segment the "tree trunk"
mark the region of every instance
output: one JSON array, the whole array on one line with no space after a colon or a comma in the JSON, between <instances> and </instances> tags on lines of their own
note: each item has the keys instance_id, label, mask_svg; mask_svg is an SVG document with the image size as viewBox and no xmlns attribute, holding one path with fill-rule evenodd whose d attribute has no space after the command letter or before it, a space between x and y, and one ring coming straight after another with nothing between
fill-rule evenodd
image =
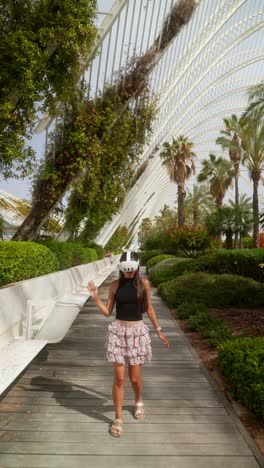
<instances>
[{"instance_id":1,"label":"tree trunk","mask_svg":"<svg viewBox=\"0 0 264 468\"><path fill-rule=\"evenodd\" d=\"M253 247L255 248L259 248L259 209L258 192L258 188L260 177L257 175L253 175Z\"/></svg>"},{"instance_id":2,"label":"tree trunk","mask_svg":"<svg viewBox=\"0 0 264 468\"><path fill-rule=\"evenodd\" d=\"M226 238L226 248L228 249L232 249L233 247L233 233L231 229L229 229L225 232Z\"/></svg>"},{"instance_id":3,"label":"tree trunk","mask_svg":"<svg viewBox=\"0 0 264 468\"><path fill-rule=\"evenodd\" d=\"M194 226L197 226L198 224L198 210L195 208L193 212L193 218Z\"/></svg>"},{"instance_id":4,"label":"tree trunk","mask_svg":"<svg viewBox=\"0 0 264 468\"><path fill-rule=\"evenodd\" d=\"M34 196L35 201L29 214L25 219L21 226L17 230L12 239L16 241L24 240L27 241L34 241L41 229L43 225L49 218L54 209L63 197L70 183L66 178L61 178L60 183L55 188L52 179L43 180L42 190ZM82 168L71 183L76 184L83 178L88 168ZM50 185L53 189L53 195L52 200L50 200ZM66 166L64 170L68 170ZM42 201L44 197L45 202Z\"/></svg>"},{"instance_id":5,"label":"tree trunk","mask_svg":"<svg viewBox=\"0 0 264 468\"><path fill-rule=\"evenodd\" d=\"M239 190L238 181L239 165L237 164L235 164L235 210L236 208L235 217L235 230L234 245L234 249L238 249L239 247L239 241L238 222L238 216L239 196Z\"/></svg>"},{"instance_id":6,"label":"tree trunk","mask_svg":"<svg viewBox=\"0 0 264 468\"><path fill-rule=\"evenodd\" d=\"M184 225L184 203L185 193L184 186L181 182L179 185L178 183L178 225L179 227L183 227Z\"/></svg>"}]
</instances>

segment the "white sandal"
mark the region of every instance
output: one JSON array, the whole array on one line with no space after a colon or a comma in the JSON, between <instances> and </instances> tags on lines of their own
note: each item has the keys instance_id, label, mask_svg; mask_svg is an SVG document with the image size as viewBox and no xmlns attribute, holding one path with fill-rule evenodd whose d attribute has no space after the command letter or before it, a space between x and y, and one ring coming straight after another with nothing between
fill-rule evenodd
<instances>
[{"instance_id":1,"label":"white sandal","mask_svg":"<svg viewBox=\"0 0 264 468\"><path fill-rule=\"evenodd\" d=\"M135 419L139 420L144 419L145 415L144 410L144 403L142 402L137 402L136 404L135 402L136 410L134 415L135 417ZM141 415L140 416L140 417L137 416ZM142 408L137 408L140 407Z\"/></svg>"},{"instance_id":2,"label":"white sandal","mask_svg":"<svg viewBox=\"0 0 264 468\"><path fill-rule=\"evenodd\" d=\"M122 434L123 430L122 423L122 419L116 418L112 423L110 432L113 437L120 437ZM119 431L119 433L113 433L113 429L115 431ZM120 424L115 424L118 423Z\"/></svg>"}]
</instances>

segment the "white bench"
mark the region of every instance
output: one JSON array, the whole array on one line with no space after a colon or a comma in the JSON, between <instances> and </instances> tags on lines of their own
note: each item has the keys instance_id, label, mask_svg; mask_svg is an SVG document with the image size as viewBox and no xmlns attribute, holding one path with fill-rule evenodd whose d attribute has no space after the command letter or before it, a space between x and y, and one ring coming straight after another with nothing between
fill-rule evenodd
<instances>
[{"instance_id":1,"label":"white bench","mask_svg":"<svg viewBox=\"0 0 264 468\"><path fill-rule=\"evenodd\" d=\"M113 265L108 258L87 264L20 282L0 289L0 375L1 379L0 394L10 385L47 343L55 343L61 341L76 318L81 308L90 296L87 287L88 280L92 280L99 286L116 267L119 256L115 256Z\"/></svg>"}]
</instances>

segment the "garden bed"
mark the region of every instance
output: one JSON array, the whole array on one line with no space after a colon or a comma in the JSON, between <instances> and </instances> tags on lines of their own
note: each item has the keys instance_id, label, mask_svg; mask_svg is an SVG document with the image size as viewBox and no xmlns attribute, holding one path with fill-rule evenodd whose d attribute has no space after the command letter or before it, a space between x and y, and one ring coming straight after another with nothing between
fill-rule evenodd
<instances>
[{"instance_id":1,"label":"garden bed","mask_svg":"<svg viewBox=\"0 0 264 468\"><path fill-rule=\"evenodd\" d=\"M232 398L231 394L228 390L228 386L218 367L218 355L217 350L211 347L202 337L200 333L188 331L187 320L176 319L180 327L194 348L207 369L211 374L221 391L230 403L242 423L251 436L262 453L264 454L264 424L256 419L246 408ZM264 336L264 309L243 309L227 308L225 309L210 309L210 312L216 317L225 321L233 331L235 336Z\"/></svg>"}]
</instances>

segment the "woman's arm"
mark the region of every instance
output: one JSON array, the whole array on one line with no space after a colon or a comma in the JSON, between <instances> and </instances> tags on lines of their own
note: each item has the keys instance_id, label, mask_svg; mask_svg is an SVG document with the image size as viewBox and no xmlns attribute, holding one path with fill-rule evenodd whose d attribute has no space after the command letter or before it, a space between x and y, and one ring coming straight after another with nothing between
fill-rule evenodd
<instances>
[{"instance_id":1,"label":"woman's arm","mask_svg":"<svg viewBox=\"0 0 264 468\"><path fill-rule=\"evenodd\" d=\"M160 339L162 340L166 347L169 347L169 342L163 333L160 329L159 323L158 323L155 311L152 304L150 292L150 286L149 281L145 278L141 280L143 280L144 284L146 290L148 307L147 312L150 319L153 325L157 332Z\"/></svg>"},{"instance_id":2,"label":"woman's arm","mask_svg":"<svg viewBox=\"0 0 264 468\"><path fill-rule=\"evenodd\" d=\"M103 303L99 297L98 293L98 289L96 286L93 281L89 281L87 286L90 294L98 308L104 315L105 317L109 317L111 314L114 306L115 300L115 293L118 285L118 281L114 281L109 285L108 298L106 305L104 304Z\"/></svg>"}]
</instances>

